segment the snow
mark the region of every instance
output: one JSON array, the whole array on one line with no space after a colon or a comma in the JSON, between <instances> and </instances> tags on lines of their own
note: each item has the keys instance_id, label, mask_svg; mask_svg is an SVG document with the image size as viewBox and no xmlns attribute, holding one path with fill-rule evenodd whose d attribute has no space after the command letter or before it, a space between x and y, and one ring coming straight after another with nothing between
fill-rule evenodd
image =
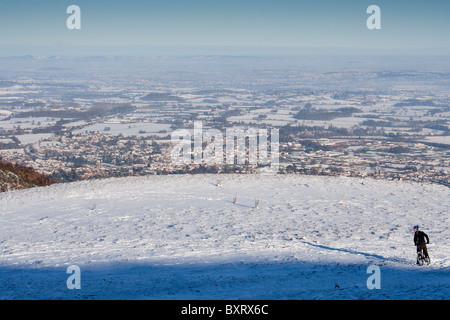
<instances>
[{"instance_id":1,"label":"snow","mask_svg":"<svg viewBox=\"0 0 450 320\"><path fill-rule=\"evenodd\" d=\"M18 138L22 145L33 144L40 142L41 140L45 140L50 138L54 136L54 134L50 133L42 133L38 134L28 134L16 135L16 138Z\"/></svg>"},{"instance_id":2,"label":"snow","mask_svg":"<svg viewBox=\"0 0 450 320\"><path fill-rule=\"evenodd\" d=\"M322 177L291 175L172 175L120 178L78 182L4 193L0 194L0 298L7 299L448 299L450 291L450 235L447 228L449 221L449 188L438 185L341 177ZM417 223L431 238L429 249L432 265L420 267L415 265L415 250L411 227ZM75 264L81 268L81 290L68 290L66 268ZM368 290L366 283L368 277L367 268L372 265L379 265L381 273L381 289Z\"/></svg>"},{"instance_id":3,"label":"snow","mask_svg":"<svg viewBox=\"0 0 450 320\"><path fill-rule=\"evenodd\" d=\"M8 118L12 113L11 111L7 110L1 110L0 108L0 120L2 120Z\"/></svg>"},{"instance_id":4,"label":"snow","mask_svg":"<svg viewBox=\"0 0 450 320\"><path fill-rule=\"evenodd\" d=\"M450 136L429 136L431 137L427 137L423 140L426 142L437 143L441 144L445 144L450 145Z\"/></svg>"}]
</instances>

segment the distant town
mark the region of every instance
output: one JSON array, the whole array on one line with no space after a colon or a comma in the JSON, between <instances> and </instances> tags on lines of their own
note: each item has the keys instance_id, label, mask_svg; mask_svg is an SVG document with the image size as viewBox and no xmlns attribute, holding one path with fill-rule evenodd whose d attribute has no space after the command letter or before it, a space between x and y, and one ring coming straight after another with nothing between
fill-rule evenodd
<instances>
[{"instance_id":1,"label":"distant town","mask_svg":"<svg viewBox=\"0 0 450 320\"><path fill-rule=\"evenodd\" d=\"M96 57L76 62L81 68L70 68L73 61L58 57L10 57L11 72L3 73L0 79L0 158L2 162L27 166L60 182L135 175L197 173L258 173L265 165L199 164L175 164L170 157L174 144L170 134L177 129L193 130L195 121L201 121L203 127L224 131L229 128L279 129L279 174L337 175L434 183L450 186L450 73L411 71L358 71L332 72L277 69L258 61L253 65L241 60L231 61L232 68L223 68L223 57L187 57L184 62L190 67L185 70L176 62L164 57L155 57L152 61L142 60L140 64L119 58Z\"/></svg>"}]
</instances>

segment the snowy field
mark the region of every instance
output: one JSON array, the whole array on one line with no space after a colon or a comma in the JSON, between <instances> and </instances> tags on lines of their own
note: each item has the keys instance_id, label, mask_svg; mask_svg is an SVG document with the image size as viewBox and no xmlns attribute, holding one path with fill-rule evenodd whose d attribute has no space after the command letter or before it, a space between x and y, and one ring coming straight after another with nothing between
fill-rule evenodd
<instances>
[{"instance_id":1,"label":"snowy field","mask_svg":"<svg viewBox=\"0 0 450 320\"><path fill-rule=\"evenodd\" d=\"M365 179L284 175L173 175L97 180L50 186L0 194L0 299L303 299L448 299L450 295L450 235L449 231L450 189L445 186ZM429 251L432 261L430 266L416 267L412 227L417 223L430 237ZM81 289L68 290L66 281L70 275L65 272L70 265L78 265L81 271ZM380 289L368 290L368 267L373 265L380 267Z\"/></svg>"}]
</instances>

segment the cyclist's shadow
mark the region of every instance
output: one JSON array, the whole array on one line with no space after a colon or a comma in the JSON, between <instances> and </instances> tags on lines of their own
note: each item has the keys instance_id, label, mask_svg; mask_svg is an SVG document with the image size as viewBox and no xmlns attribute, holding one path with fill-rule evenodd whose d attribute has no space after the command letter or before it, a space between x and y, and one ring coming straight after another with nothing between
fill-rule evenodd
<instances>
[{"instance_id":1,"label":"cyclist's shadow","mask_svg":"<svg viewBox=\"0 0 450 320\"><path fill-rule=\"evenodd\" d=\"M408 263L408 261L404 259L392 258L387 258L383 256L375 254L367 253L364 252L347 249L335 248L323 245L315 244L306 241L302 241L303 243L319 248L329 250L342 252L357 255L362 255L368 258L372 258L377 259L383 261L387 261L399 263Z\"/></svg>"}]
</instances>

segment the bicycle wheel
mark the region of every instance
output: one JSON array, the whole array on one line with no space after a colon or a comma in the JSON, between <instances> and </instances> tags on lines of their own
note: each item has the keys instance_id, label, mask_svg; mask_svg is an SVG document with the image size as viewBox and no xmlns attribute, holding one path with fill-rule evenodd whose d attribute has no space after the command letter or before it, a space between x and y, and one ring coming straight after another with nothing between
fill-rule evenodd
<instances>
[{"instance_id":1,"label":"bicycle wheel","mask_svg":"<svg viewBox=\"0 0 450 320\"><path fill-rule=\"evenodd\" d=\"M424 257L420 251L417 255L417 264L418 264L422 266L423 266L424 262Z\"/></svg>"}]
</instances>

